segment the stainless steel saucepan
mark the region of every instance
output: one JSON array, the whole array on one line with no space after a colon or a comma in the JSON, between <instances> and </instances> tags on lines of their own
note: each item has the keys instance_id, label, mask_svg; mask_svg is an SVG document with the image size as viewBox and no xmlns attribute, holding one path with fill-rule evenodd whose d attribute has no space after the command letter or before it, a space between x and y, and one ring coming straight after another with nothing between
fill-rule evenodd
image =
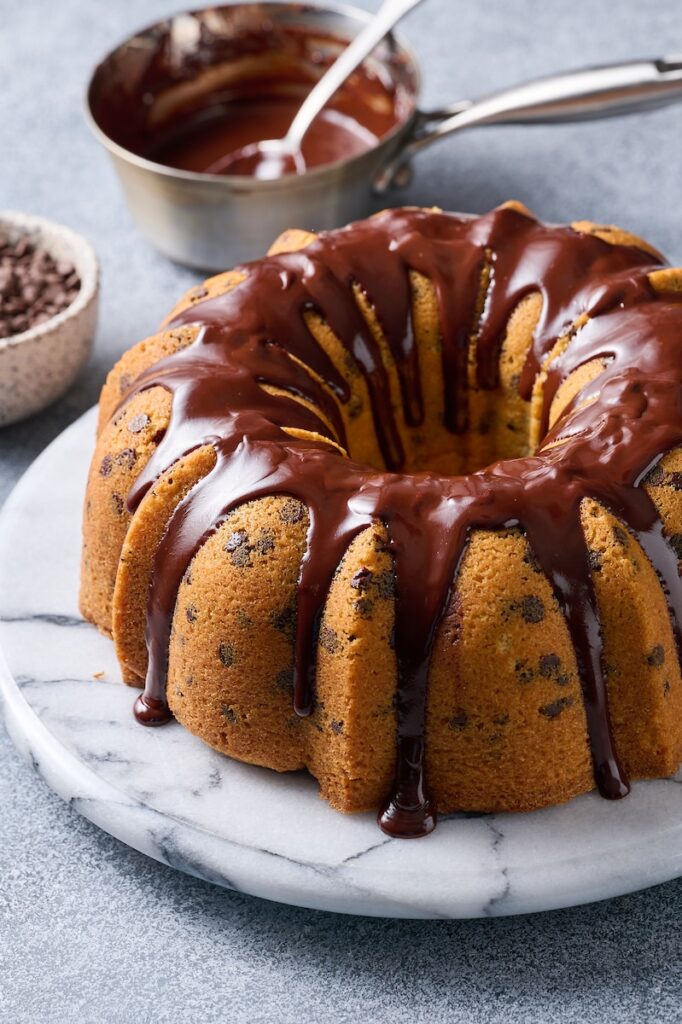
<instances>
[{"instance_id":1,"label":"stainless steel saucepan","mask_svg":"<svg viewBox=\"0 0 682 1024\"><path fill-rule=\"evenodd\" d=\"M371 16L365 11L339 6L314 7L296 3L253 3L227 5L179 15L142 31L111 52L95 70L88 89L87 106L91 126L112 157L134 217L148 239L172 259L202 269L221 269L263 254L275 236L291 226L322 230L362 217L376 207L376 197L407 180L411 158L428 145L451 133L482 125L556 123L609 117L657 107L682 99L682 57L626 62L542 78L475 101L463 101L430 113L418 110L420 76L416 59L408 47L392 35L370 57L373 72L392 87L399 116L395 127L372 148L340 162L276 180L257 180L242 176L223 176L176 170L138 155L118 141L107 116L107 101L123 63L132 57L138 67L152 60L159 50L194 62L209 83L214 73L224 74L225 44L241 35L248 36L250 49L257 53L258 32L267 34L269 47L279 33L303 31L319 39L328 64L359 31Z\"/></svg>"}]
</instances>

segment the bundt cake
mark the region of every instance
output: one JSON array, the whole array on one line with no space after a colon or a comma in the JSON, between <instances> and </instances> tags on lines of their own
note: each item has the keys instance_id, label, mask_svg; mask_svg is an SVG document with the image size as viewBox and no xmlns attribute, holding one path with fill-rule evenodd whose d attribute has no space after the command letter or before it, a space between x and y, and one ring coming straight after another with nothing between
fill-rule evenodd
<instances>
[{"instance_id":1,"label":"bundt cake","mask_svg":"<svg viewBox=\"0 0 682 1024\"><path fill-rule=\"evenodd\" d=\"M332 805L347 812L378 808L381 827L391 835L413 836L431 831L438 812L528 810L558 803L595 788L610 800L627 794L630 777L667 777L682 761L682 684L678 654L682 605L678 561L682 553L682 270L671 269L650 245L618 229L581 221L570 226L545 226L520 204L509 203L480 218L417 208L391 210L323 236L287 231L264 259L210 279L187 294L158 333L129 350L112 370L102 391L98 438L85 500L82 613L114 640L125 683L145 687L135 706L140 722L157 725L172 715L194 734L231 757L284 772L307 767Z\"/></svg>"}]
</instances>

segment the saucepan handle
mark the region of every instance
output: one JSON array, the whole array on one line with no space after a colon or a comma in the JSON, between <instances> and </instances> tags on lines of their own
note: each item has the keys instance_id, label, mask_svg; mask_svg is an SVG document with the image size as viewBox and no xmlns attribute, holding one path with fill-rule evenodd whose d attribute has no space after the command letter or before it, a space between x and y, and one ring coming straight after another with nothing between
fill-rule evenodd
<instances>
[{"instance_id":1,"label":"saucepan handle","mask_svg":"<svg viewBox=\"0 0 682 1024\"><path fill-rule=\"evenodd\" d=\"M442 137L461 130L477 126L501 124L553 124L618 116L663 106L682 99L682 55L659 59L635 61L606 65L540 78L474 101L463 101L443 110L417 114L411 133L402 147L381 170L374 181L374 190L381 195L391 186L400 184L407 165L413 155Z\"/></svg>"}]
</instances>

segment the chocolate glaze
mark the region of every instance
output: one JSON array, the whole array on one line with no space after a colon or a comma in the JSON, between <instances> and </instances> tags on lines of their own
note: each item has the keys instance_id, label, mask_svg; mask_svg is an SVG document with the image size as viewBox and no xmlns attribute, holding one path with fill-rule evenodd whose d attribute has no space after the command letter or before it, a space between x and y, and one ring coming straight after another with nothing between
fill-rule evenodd
<instances>
[{"instance_id":1,"label":"chocolate glaze","mask_svg":"<svg viewBox=\"0 0 682 1024\"><path fill-rule=\"evenodd\" d=\"M159 384L172 393L172 414L167 432L128 497L133 511L156 478L187 452L209 443L216 451L216 467L179 503L156 553L148 612L149 670L137 717L153 724L165 716L165 682L170 631L178 588L194 555L236 506L269 494L290 495L309 508L307 547L300 570L295 647L295 710L304 716L313 708L317 633L331 579L353 537L376 521L385 522L395 569L395 646L398 669L396 776L379 821L390 835L415 836L429 832L436 822L424 773L425 720L431 647L472 530L521 528L560 605L577 656L597 788L605 798L622 798L630 788L611 734L599 612L580 517L581 501L592 497L612 511L636 537L660 577L678 644L682 602L678 562L641 480L662 455L682 442L682 295L655 293L647 274L661 262L635 246L615 245L565 227L549 227L509 207L478 218L411 209L393 211L320 237L304 251L270 257L243 267L245 280L230 293L195 305L173 320L173 326L198 325L196 341L154 366L133 384L130 395ZM573 341L551 365L543 391L544 423L558 387L578 366L603 356L606 368L564 411L533 456L501 461L464 477L401 473L404 457L380 349L349 291L358 282L374 309L398 369L405 422L417 426L423 418L418 359L411 320L410 269L426 275L436 288L442 336L446 421L454 434L467 428L467 352L474 338L480 387L494 388L506 323L522 297L539 290L544 304L521 381L525 396L558 338L573 330ZM352 354L367 383L385 471L358 464L323 439L346 445L340 408L349 400L348 385L306 328L304 313L317 310ZM333 431L311 409L260 387L264 382L309 400L324 413ZM293 438L284 428L320 433L322 440ZM483 303L479 302L480 281L488 281Z\"/></svg>"}]
</instances>

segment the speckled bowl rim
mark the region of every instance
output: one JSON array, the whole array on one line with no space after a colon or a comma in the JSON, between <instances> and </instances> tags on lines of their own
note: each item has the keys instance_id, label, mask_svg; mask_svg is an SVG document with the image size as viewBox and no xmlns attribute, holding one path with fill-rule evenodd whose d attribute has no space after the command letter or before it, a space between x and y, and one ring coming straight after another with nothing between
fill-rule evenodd
<instances>
[{"instance_id":1,"label":"speckled bowl rim","mask_svg":"<svg viewBox=\"0 0 682 1024\"><path fill-rule=\"evenodd\" d=\"M46 321L18 334L0 340L0 352L6 349L17 347L30 341L43 339L51 335L58 327L79 315L93 300L98 293L100 272L98 259L93 246L85 236L64 225L41 216L25 213L21 211L0 209L0 233L6 225L10 229L38 235L44 248L51 253L51 245L47 237L48 233L60 235L74 255L77 253L85 268L78 270L81 283L79 291L74 300L64 309Z\"/></svg>"}]
</instances>

